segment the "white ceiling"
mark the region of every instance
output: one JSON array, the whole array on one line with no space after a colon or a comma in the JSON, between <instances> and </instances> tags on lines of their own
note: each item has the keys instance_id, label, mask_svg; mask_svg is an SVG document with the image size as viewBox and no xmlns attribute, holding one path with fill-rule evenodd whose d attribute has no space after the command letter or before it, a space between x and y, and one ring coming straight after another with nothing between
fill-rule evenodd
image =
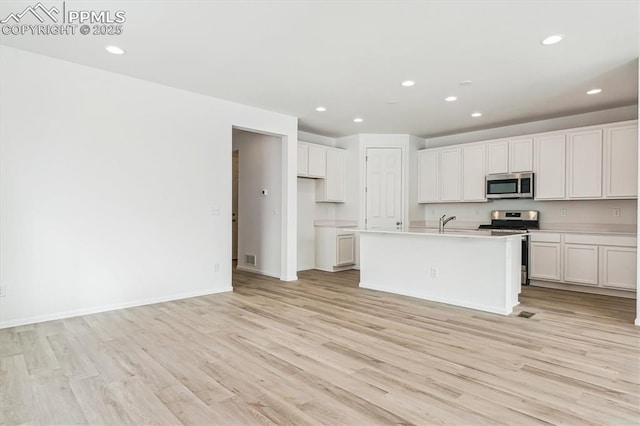
<instances>
[{"instance_id":1,"label":"white ceiling","mask_svg":"<svg viewBox=\"0 0 640 426\"><path fill-rule=\"evenodd\" d=\"M638 103L639 1L608 1L296 1L66 1L66 8L93 10L125 10L127 19L121 36L1 36L2 44L159 83L299 117L301 130L335 137L357 133L408 133L424 137L456 133ZM35 2L3 1L0 5L0 19ZM553 46L541 46L540 40L554 33L566 34L565 41ZM106 53L103 46L114 43L128 52L120 57ZM604 89L600 95L588 96L584 93L595 86ZM407 89L399 84L408 78L417 81L415 86ZM447 95L459 96L457 102L443 102ZM473 80L472 86L458 86L461 80ZM473 111L482 111L483 118L470 118ZM320 104L328 109L322 114L314 110ZM358 125L351 120L358 116L365 120ZM46 7L63 3L44 1Z\"/></svg>"}]
</instances>

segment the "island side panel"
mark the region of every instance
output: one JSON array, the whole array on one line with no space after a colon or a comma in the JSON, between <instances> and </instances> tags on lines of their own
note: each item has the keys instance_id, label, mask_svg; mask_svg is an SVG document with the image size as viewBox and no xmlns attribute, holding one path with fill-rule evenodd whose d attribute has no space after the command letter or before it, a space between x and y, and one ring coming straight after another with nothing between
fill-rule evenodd
<instances>
[{"instance_id":1,"label":"island side panel","mask_svg":"<svg viewBox=\"0 0 640 426\"><path fill-rule=\"evenodd\" d=\"M506 259L508 238L475 238L443 236L436 234L389 233L362 232L360 236L361 287L409 296L506 315L512 313L514 284L511 282L519 270L519 262L515 273L513 273L515 259ZM509 249L510 253L515 256L514 250ZM435 267L435 278L431 273Z\"/></svg>"}]
</instances>

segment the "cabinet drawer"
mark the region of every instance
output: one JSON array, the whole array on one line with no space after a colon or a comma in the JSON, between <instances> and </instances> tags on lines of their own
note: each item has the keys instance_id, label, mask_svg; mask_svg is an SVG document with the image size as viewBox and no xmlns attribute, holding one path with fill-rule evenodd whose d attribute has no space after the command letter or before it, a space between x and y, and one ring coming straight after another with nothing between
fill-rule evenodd
<instances>
[{"instance_id":1,"label":"cabinet drawer","mask_svg":"<svg viewBox=\"0 0 640 426\"><path fill-rule=\"evenodd\" d=\"M530 236L530 241L535 242L540 242L561 243L561 234L557 233L534 232Z\"/></svg>"}]
</instances>

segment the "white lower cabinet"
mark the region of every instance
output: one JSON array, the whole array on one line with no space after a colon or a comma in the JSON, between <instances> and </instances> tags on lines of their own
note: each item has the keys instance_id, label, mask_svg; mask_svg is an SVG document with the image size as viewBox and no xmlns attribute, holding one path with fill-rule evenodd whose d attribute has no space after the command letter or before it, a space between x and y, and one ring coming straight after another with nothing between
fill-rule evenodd
<instances>
[{"instance_id":1,"label":"white lower cabinet","mask_svg":"<svg viewBox=\"0 0 640 426\"><path fill-rule=\"evenodd\" d=\"M561 281L561 243L562 235L558 233L535 233L530 236L529 259L529 274L530 278L555 281Z\"/></svg>"},{"instance_id":2,"label":"white lower cabinet","mask_svg":"<svg viewBox=\"0 0 640 426\"><path fill-rule=\"evenodd\" d=\"M333 272L341 270L350 269L355 263L355 251L356 241L354 231L345 228L325 227L316 227L316 249L315 268L324 271Z\"/></svg>"},{"instance_id":3,"label":"white lower cabinet","mask_svg":"<svg viewBox=\"0 0 640 426\"><path fill-rule=\"evenodd\" d=\"M560 243L538 242L530 242L530 269L529 274L530 278L535 278L544 280L561 281L561 269L560 262L561 258Z\"/></svg>"},{"instance_id":4,"label":"white lower cabinet","mask_svg":"<svg viewBox=\"0 0 640 426\"><path fill-rule=\"evenodd\" d=\"M564 281L575 284L598 286L598 246L592 245L564 244Z\"/></svg>"},{"instance_id":5,"label":"white lower cabinet","mask_svg":"<svg viewBox=\"0 0 640 426\"><path fill-rule=\"evenodd\" d=\"M599 247L600 267L601 271L600 278L600 282L603 287L627 290L636 290L637 266L636 260L637 252L637 248L627 247L621 247L603 246Z\"/></svg>"},{"instance_id":6,"label":"white lower cabinet","mask_svg":"<svg viewBox=\"0 0 640 426\"><path fill-rule=\"evenodd\" d=\"M531 279L545 281L605 289L636 291L637 285L637 265L636 261L637 245L637 237L610 234L551 233L543 232L535 232L530 235L529 258L529 275Z\"/></svg>"}]
</instances>

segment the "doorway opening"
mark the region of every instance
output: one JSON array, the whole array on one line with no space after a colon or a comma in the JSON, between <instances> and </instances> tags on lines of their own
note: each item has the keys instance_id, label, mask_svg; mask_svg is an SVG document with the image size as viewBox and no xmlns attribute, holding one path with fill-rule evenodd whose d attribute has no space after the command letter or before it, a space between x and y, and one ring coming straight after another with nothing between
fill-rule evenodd
<instances>
[{"instance_id":1,"label":"doorway opening","mask_svg":"<svg viewBox=\"0 0 640 426\"><path fill-rule=\"evenodd\" d=\"M282 256L282 244L283 166L283 137L234 128L232 134L232 271L239 270L281 278Z\"/></svg>"},{"instance_id":2,"label":"doorway opening","mask_svg":"<svg viewBox=\"0 0 640 426\"><path fill-rule=\"evenodd\" d=\"M238 253L238 190L239 168L238 170L239 162L239 150L234 150L232 153L232 261L234 261L233 268L237 265Z\"/></svg>"}]
</instances>

